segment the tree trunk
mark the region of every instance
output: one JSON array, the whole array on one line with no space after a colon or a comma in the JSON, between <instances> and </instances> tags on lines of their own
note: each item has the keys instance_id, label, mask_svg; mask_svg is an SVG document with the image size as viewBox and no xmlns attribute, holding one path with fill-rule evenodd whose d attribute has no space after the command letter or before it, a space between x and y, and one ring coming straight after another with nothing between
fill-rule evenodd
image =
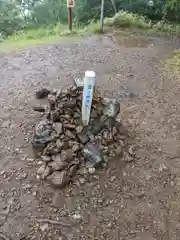
<instances>
[{"instance_id":1,"label":"tree trunk","mask_svg":"<svg viewBox=\"0 0 180 240\"><path fill-rule=\"evenodd\" d=\"M116 14L117 13L116 0L111 0L111 2L113 6L115 13Z\"/></svg>"}]
</instances>

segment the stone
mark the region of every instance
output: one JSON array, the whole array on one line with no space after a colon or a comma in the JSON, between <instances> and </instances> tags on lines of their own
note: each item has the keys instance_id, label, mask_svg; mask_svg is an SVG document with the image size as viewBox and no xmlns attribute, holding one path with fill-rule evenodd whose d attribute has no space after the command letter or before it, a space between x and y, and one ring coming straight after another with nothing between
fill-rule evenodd
<instances>
[{"instance_id":1,"label":"stone","mask_svg":"<svg viewBox=\"0 0 180 240\"><path fill-rule=\"evenodd\" d=\"M52 172L57 171L61 169L61 166L60 166L54 161L50 162L49 161L48 165L51 171Z\"/></svg>"},{"instance_id":2,"label":"stone","mask_svg":"<svg viewBox=\"0 0 180 240\"><path fill-rule=\"evenodd\" d=\"M123 135L127 136L128 135L128 131L127 127L120 122L116 122L115 126L116 128L116 130L119 135Z\"/></svg>"},{"instance_id":3,"label":"stone","mask_svg":"<svg viewBox=\"0 0 180 240\"><path fill-rule=\"evenodd\" d=\"M57 139L56 142L57 149L58 147L61 151L61 149L65 149L65 143L59 139ZM68 145L67 143L67 147L68 149Z\"/></svg>"},{"instance_id":4,"label":"stone","mask_svg":"<svg viewBox=\"0 0 180 240\"><path fill-rule=\"evenodd\" d=\"M59 147L58 149L55 142L51 142L51 144L50 142L44 150L43 155L55 155L59 153L60 151Z\"/></svg>"},{"instance_id":5,"label":"stone","mask_svg":"<svg viewBox=\"0 0 180 240\"><path fill-rule=\"evenodd\" d=\"M120 144L117 148L116 146L115 153L115 155L118 157L122 157L123 155L123 148Z\"/></svg>"},{"instance_id":6,"label":"stone","mask_svg":"<svg viewBox=\"0 0 180 240\"><path fill-rule=\"evenodd\" d=\"M51 161L51 157L50 156L46 156L42 155L41 158L44 162L48 162L47 163Z\"/></svg>"},{"instance_id":7,"label":"stone","mask_svg":"<svg viewBox=\"0 0 180 240\"><path fill-rule=\"evenodd\" d=\"M39 90L36 92L36 97L37 99L41 99L47 97L48 95L49 93L50 95L50 90L47 89L47 88L43 88Z\"/></svg>"},{"instance_id":8,"label":"stone","mask_svg":"<svg viewBox=\"0 0 180 240\"><path fill-rule=\"evenodd\" d=\"M92 102L92 107L90 119L88 126L83 126L81 116L81 112L83 93L83 89L73 85L59 91L55 90L47 93L49 105L46 109L40 106L37 107L37 111L44 112L45 110L47 120L40 122L38 126L35 127L33 138L35 145L34 146L40 145L40 150L37 154L42 159L41 166L37 171L42 174L37 175L37 179L47 179L54 187L62 187L71 181L71 180L78 170L79 174L82 167L86 169L86 173L81 174L79 184L83 184L85 175L94 174L97 166L106 167L110 157L117 156L121 158L127 135L121 123L116 121L116 119L120 110L120 103L114 99L102 99L99 93L99 91L95 90ZM78 168L81 163L81 169Z\"/></svg>"},{"instance_id":9,"label":"stone","mask_svg":"<svg viewBox=\"0 0 180 240\"><path fill-rule=\"evenodd\" d=\"M83 128L83 126L79 125L81 126L77 126L76 129L76 133L78 133L82 132Z\"/></svg>"},{"instance_id":10,"label":"stone","mask_svg":"<svg viewBox=\"0 0 180 240\"><path fill-rule=\"evenodd\" d=\"M37 171L38 176L39 175L43 175L45 171L46 167L46 165L44 164L42 165L41 165Z\"/></svg>"},{"instance_id":11,"label":"stone","mask_svg":"<svg viewBox=\"0 0 180 240\"><path fill-rule=\"evenodd\" d=\"M75 143L72 147L72 152L76 152L80 150L80 144L79 143Z\"/></svg>"},{"instance_id":12,"label":"stone","mask_svg":"<svg viewBox=\"0 0 180 240\"><path fill-rule=\"evenodd\" d=\"M86 160L87 161L88 161L94 166L96 166L104 162L104 159L103 154L99 149L98 151L98 147L90 143L87 143L82 150L82 152Z\"/></svg>"},{"instance_id":13,"label":"stone","mask_svg":"<svg viewBox=\"0 0 180 240\"><path fill-rule=\"evenodd\" d=\"M68 149L64 151L61 151L61 157L64 163L64 161L65 161L69 162L73 160L74 158L74 154L72 150L73 149Z\"/></svg>"},{"instance_id":14,"label":"stone","mask_svg":"<svg viewBox=\"0 0 180 240\"><path fill-rule=\"evenodd\" d=\"M48 122L50 121L44 120L42 121L38 124L36 126L34 131L32 143L34 147L34 148L38 149L42 149L43 148L50 142L54 140L54 138L55 137L51 136L52 129L52 125Z\"/></svg>"},{"instance_id":15,"label":"stone","mask_svg":"<svg viewBox=\"0 0 180 240\"><path fill-rule=\"evenodd\" d=\"M82 132L78 134L77 135L77 136L79 140L82 144L86 144L90 139L88 135L86 133Z\"/></svg>"},{"instance_id":16,"label":"stone","mask_svg":"<svg viewBox=\"0 0 180 240\"><path fill-rule=\"evenodd\" d=\"M78 213L76 213L72 215L73 220L81 220L82 218L82 216Z\"/></svg>"},{"instance_id":17,"label":"stone","mask_svg":"<svg viewBox=\"0 0 180 240\"><path fill-rule=\"evenodd\" d=\"M44 173L41 175L41 179L45 179L50 173L50 170L49 166L46 166Z\"/></svg>"},{"instance_id":18,"label":"stone","mask_svg":"<svg viewBox=\"0 0 180 240\"><path fill-rule=\"evenodd\" d=\"M76 125L72 124L63 124L63 127L67 129L74 130L76 127Z\"/></svg>"},{"instance_id":19,"label":"stone","mask_svg":"<svg viewBox=\"0 0 180 240\"><path fill-rule=\"evenodd\" d=\"M70 108L71 109L75 107L76 105L76 99L72 99L72 100L68 102L63 104L63 108Z\"/></svg>"},{"instance_id":20,"label":"stone","mask_svg":"<svg viewBox=\"0 0 180 240\"><path fill-rule=\"evenodd\" d=\"M69 164L65 161L64 160L61 156L61 154L57 154L57 155L52 156L52 160L56 162L56 163L59 167L58 171L59 170L64 168Z\"/></svg>"},{"instance_id":21,"label":"stone","mask_svg":"<svg viewBox=\"0 0 180 240\"><path fill-rule=\"evenodd\" d=\"M65 134L68 138L73 139L75 139L76 138L74 134L70 131L68 130L66 130Z\"/></svg>"},{"instance_id":22,"label":"stone","mask_svg":"<svg viewBox=\"0 0 180 240\"><path fill-rule=\"evenodd\" d=\"M134 155L135 157L135 153L133 147L134 146L130 146L128 149L128 151L129 155L133 157Z\"/></svg>"},{"instance_id":23,"label":"stone","mask_svg":"<svg viewBox=\"0 0 180 240\"><path fill-rule=\"evenodd\" d=\"M54 110L55 108L56 99L56 95L54 94L49 94L48 97L48 99L50 110Z\"/></svg>"},{"instance_id":24,"label":"stone","mask_svg":"<svg viewBox=\"0 0 180 240\"><path fill-rule=\"evenodd\" d=\"M60 121L60 111L58 110L54 110L56 111L51 111L50 116L51 121L56 122Z\"/></svg>"},{"instance_id":25,"label":"stone","mask_svg":"<svg viewBox=\"0 0 180 240\"><path fill-rule=\"evenodd\" d=\"M31 108L35 111L40 112L45 112L46 110L47 109L43 106L34 106Z\"/></svg>"},{"instance_id":26,"label":"stone","mask_svg":"<svg viewBox=\"0 0 180 240\"><path fill-rule=\"evenodd\" d=\"M58 122L53 123L53 126L52 126L54 130L55 130L58 135L62 134L63 132L63 127L62 123Z\"/></svg>"},{"instance_id":27,"label":"stone","mask_svg":"<svg viewBox=\"0 0 180 240\"><path fill-rule=\"evenodd\" d=\"M120 103L115 99L110 99L106 98L103 103L104 105L103 110L103 114L106 116L115 118L119 113L120 111Z\"/></svg>"},{"instance_id":28,"label":"stone","mask_svg":"<svg viewBox=\"0 0 180 240\"><path fill-rule=\"evenodd\" d=\"M58 187L62 187L67 184L68 184L70 180L69 176L66 175L66 171L60 171L62 172L57 171L55 172L54 172L50 175L49 175L47 179L53 186Z\"/></svg>"}]
</instances>

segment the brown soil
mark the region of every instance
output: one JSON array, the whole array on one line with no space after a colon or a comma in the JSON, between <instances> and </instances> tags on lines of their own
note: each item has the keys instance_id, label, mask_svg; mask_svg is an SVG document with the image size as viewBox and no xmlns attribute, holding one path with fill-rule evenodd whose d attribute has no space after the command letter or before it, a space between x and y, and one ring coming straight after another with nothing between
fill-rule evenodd
<instances>
[{"instance_id":1,"label":"brown soil","mask_svg":"<svg viewBox=\"0 0 180 240\"><path fill-rule=\"evenodd\" d=\"M143 37L143 42L136 37L136 43L130 44L134 38L128 41L120 39L117 44L111 35L84 38L77 43L61 43L31 48L15 54L0 57L0 121L1 125L0 136L0 232L14 240L26 239L81 240L105 239L110 240L173 240L180 239L180 170L180 149L179 145L180 135L180 110L179 106L180 84L174 77L168 77L167 73L162 69L162 62L178 46L176 42L159 38L151 38ZM35 91L41 87L60 88L72 82L75 77L81 77L88 68L97 71L97 79L99 87L103 94L107 96L113 96L121 99L122 113L122 118L129 126L131 137L129 143L136 155L130 160L124 155L123 159L117 159L109 163L109 167L105 170L100 170L80 184L72 184L61 190L53 189L45 182L40 182L36 177L36 171L38 164L33 158L31 143L31 137L34 124L40 120L41 116L30 108L36 101L34 97ZM48 218L58 222L47 222Z\"/></svg>"}]
</instances>

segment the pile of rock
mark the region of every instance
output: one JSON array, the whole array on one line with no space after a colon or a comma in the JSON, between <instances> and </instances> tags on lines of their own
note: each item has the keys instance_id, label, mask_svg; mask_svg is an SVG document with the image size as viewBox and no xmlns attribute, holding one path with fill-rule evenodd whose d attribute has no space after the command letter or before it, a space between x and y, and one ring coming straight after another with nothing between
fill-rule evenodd
<instances>
[{"instance_id":1,"label":"pile of rock","mask_svg":"<svg viewBox=\"0 0 180 240\"><path fill-rule=\"evenodd\" d=\"M127 130L116 118L120 111L120 103L113 99L102 99L96 90L93 99L90 121L88 126L83 126L81 118L81 109L83 88L74 85L59 91L50 91L46 89L42 89L36 93L36 98L42 98L47 96L48 102L47 107L35 106L34 111L46 112L46 119L42 121L35 127L32 142L34 149L39 152L43 163L37 172L38 176L42 179L47 179L52 184L57 187L61 187L70 182L78 169L85 166L93 171L96 167L105 165L110 158L117 156L121 157L124 143L127 138Z\"/></svg>"}]
</instances>

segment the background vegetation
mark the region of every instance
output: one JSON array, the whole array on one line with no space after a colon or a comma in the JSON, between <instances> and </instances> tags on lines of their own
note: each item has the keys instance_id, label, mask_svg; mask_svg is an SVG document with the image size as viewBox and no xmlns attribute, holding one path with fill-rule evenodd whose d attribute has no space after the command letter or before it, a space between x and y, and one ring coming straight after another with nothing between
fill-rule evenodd
<instances>
[{"instance_id":1,"label":"background vegetation","mask_svg":"<svg viewBox=\"0 0 180 240\"><path fill-rule=\"evenodd\" d=\"M60 27L67 23L67 0L0 0L0 35L2 39L20 31L21 33L25 31L30 30L29 38L31 38L32 33L37 29L44 29L42 30L37 30L37 36L54 34L59 32ZM174 24L180 23L180 0L105 0L105 17L112 17L116 11L121 11L121 14L112 19L116 26L124 26L132 23L136 23L138 18L139 27L149 27L149 19L152 24L156 24L160 20L159 27L160 28L168 22L172 22ZM82 27L90 23L98 20L100 15L100 8L101 0L76 0L76 6L73 10L74 18L74 23L76 27ZM122 10L130 13L134 13L135 15L130 15L126 16L122 14ZM133 16L133 20L129 18ZM138 17L137 14L143 17Z\"/></svg>"}]
</instances>

